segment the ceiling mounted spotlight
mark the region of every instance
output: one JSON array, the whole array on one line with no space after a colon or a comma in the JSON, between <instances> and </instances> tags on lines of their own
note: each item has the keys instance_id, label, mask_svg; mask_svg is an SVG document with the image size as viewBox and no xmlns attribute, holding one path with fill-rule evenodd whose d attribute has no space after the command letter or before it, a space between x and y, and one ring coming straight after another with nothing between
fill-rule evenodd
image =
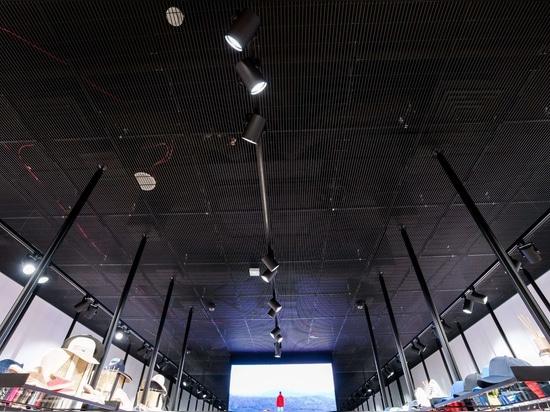
<instances>
[{"instance_id":1,"label":"ceiling mounted spotlight","mask_svg":"<svg viewBox=\"0 0 550 412\"><path fill-rule=\"evenodd\" d=\"M275 259L273 256L272 252L270 252L265 255L262 259L262 261L271 272L273 272L277 270L279 266L279 264Z\"/></svg>"},{"instance_id":2,"label":"ceiling mounted spotlight","mask_svg":"<svg viewBox=\"0 0 550 412\"><path fill-rule=\"evenodd\" d=\"M282 305L277 301L275 297L272 297L268 302L269 305L274 312L277 313L282 309Z\"/></svg>"},{"instance_id":3,"label":"ceiling mounted spotlight","mask_svg":"<svg viewBox=\"0 0 550 412\"><path fill-rule=\"evenodd\" d=\"M267 314L272 318L274 318L275 317L277 312L272 308L270 308Z\"/></svg>"},{"instance_id":4,"label":"ceiling mounted spotlight","mask_svg":"<svg viewBox=\"0 0 550 412\"><path fill-rule=\"evenodd\" d=\"M143 356L148 352L150 348L148 344L147 343L143 343L143 344L136 352L139 356Z\"/></svg>"},{"instance_id":5,"label":"ceiling mounted spotlight","mask_svg":"<svg viewBox=\"0 0 550 412\"><path fill-rule=\"evenodd\" d=\"M413 342L417 348L418 348L420 352L424 352L425 351L427 347L421 342L419 338L415 338L413 341Z\"/></svg>"},{"instance_id":6,"label":"ceiling mounted spotlight","mask_svg":"<svg viewBox=\"0 0 550 412\"><path fill-rule=\"evenodd\" d=\"M485 306L486 302L487 304L488 298L487 296L482 294L475 291L475 289L472 289L472 291L469 296L469 299L477 303L484 304Z\"/></svg>"},{"instance_id":7,"label":"ceiling mounted spotlight","mask_svg":"<svg viewBox=\"0 0 550 412\"><path fill-rule=\"evenodd\" d=\"M270 336L274 339L276 339L277 336L281 334L281 330L278 324L277 318L275 318L275 328L270 332Z\"/></svg>"},{"instance_id":8,"label":"ceiling mounted spotlight","mask_svg":"<svg viewBox=\"0 0 550 412\"><path fill-rule=\"evenodd\" d=\"M518 249L525 259L531 264L541 262L542 258L539 251L538 250L531 241L530 243L522 244L518 245Z\"/></svg>"},{"instance_id":9,"label":"ceiling mounted spotlight","mask_svg":"<svg viewBox=\"0 0 550 412\"><path fill-rule=\"evenodd\" d=\"M163 359L158 365L158 367L160 371L165 372L168 368L170 364L167 358L163 358Z\"/></svg>"},{"instance_id":10,"label":"ceiling mounted spotlight","mask_svg":"<svg viewBox=\"0 0 550 412\"><path fill-rule=\"evenodd\" d=\"M359 310L363 309L365 305L365 301L363 300L357 300L356 302L356 306L358 310Z\"/></svg>"},{"instance_id":11,"label":"ceiling mounted spotlight","mask_svg":"<svg viewBox=\"0 0 550 412\"><path fill-rule=\"evenodd\" d=\"M233 23L231 27L225 36L226 42L233 48L238 51L242 51L249 41L255 36L260 24L260 18L255 12L247 8L242 11L241 13Z\"/></svg>"},{"instance_id":12,"label":"ceiling mounted spotlight","mask_svg":"<svg viewBox=\"0 0 550 412\"><path fill-rule=\"evenodd\" d=\"M82 301L74 305L74 308L77 313L80 313L89 307L89 297L85 296L86 297L83 297Z\"/></svg>"},{"instance_id":13,"label":"ceiling mounted spotlight","mask_svg":"<svg viewBox=\"0 0 550 412\"><path fill-rule=\"evenodd\" d=\"M43 275L39 277L38 284L43 284L49 281L49 277L47 275Z\"/></svg>"},{"instance_id":14,"label":"ceiling mounted spotlight","mask_svg":"<svg viewBox=\"0 0 550 412\"><path fill-rule=\"evenodd\" d=\"M25 258L22 263L22 272L26 275L31 275L35 272L38 265L38 261L41 259L36 255L34 254L28 254Z\"/></svg>"},{"instance_id":15,"label":"ceiling mounted spotlight","mask_svg":"<svg viewBox=\"0 0 550 412\"><path fill-rule=\"evenodd\" d=\"M260 93L266 88L267 84L265 79L259 69L257 64L249 59L240 61L235 65L235 69L241 81L244 85L249 91L251 95L255 95Z\"/></svg>"},{"instance_id":16,"label":"ceiling mounted spotlight","mask_svg":"<svg viewBox=\"0 0 550 412\"><path fill-rule=\"evenodd\" d=\"M247 123L242 135L243 140L253 144L257 144L265 130L266 119L258 114L254 113L250 115Z\"/></svg>"},{"instance_id":17,"label":"ceiling mounted spotlight","mask_svg":"<svg viewBox=\"0 0 550 412\"><path fill-rule=\"evenodd\" d=\"M121 340L128 334L128 330L126 326L124 325L122 325L117 328L114 338L115 336L115 339L120 341ZM128 336L129 338L129 335Z\"/></svg>"},{"instance_id":18,"label":"ceiling mounted spotlight","mask_svg":"<svg viewBox=\"0 0 550 412\"><path fill-rule=\"evenodd\" d=\"M395 373L392 368L389 365L382 369L384 370L386 374L386 378L388 378L392 377Z\"/></svg>"},{"instance_id":19,"label":"ceiling mounted spotlight","mask_svg":"<svg viewBox=\"0 0 550 412\"><path fill-rule=\"evenodd\" d=\"M474 301L469 299L465 296L462 298L464 299L462 311L467 314L471 314L473 312L474 302Z\"/></svg>"},{"instance_id":20,"label":"ceiling mounted spotlight","mask_svg":"<svg viewBox=\"0 0 550 412\"><path fill-rule=\"evenodd\" d=\"M275 351L275 358L281 358L282 352L282 344L280 342L276 342L274 343Z\"/></svg>"},{"instance_id":21,"label":"ceiling mounted spotlight","mask_svg":"<svg viewBox=\"0 0 550 412\"><path fill-rule=\"evenodd\" d=\"M264 282L268 283L276 276L277 272L278 271L274 271L272 272L268 269L266 269L261 276L261 279L265 281Z\"/></svg>"},{"instance_id":22,"label":"ceiling mounted spotlight","mask_svg":"<svg viewBox=\"0 0 550 412\"><path fill-rule=\"evenodd\" d=\"M91 319L96 315L98 310L98 306L97 304L92 302L89 306L86 312L84 313L83 317L86 319Z\"/></svg>"},{"instance_id":23,"label":"ceiling mounted spotlight","mask_svg":"<svg viewBox=\"0 0 550 412\"><path fill-rule=\"evenodd\" d=\"M210 301L209 303L208 301L208 310L211 312L215 311L216 307L216 304L214 302Z\"/></svg>"},{"instance_id":24,"label":"ceiling mounted spotlight","mask_svg":"<svg viewBox=\"0 0 550 412\"><path fill-rule=\"evenodd\" d=\"M278 342L279 342L279 343L283 341L284 337L283 338L282 334L277 334L279 335L276 335L274 339Z\"/></svg>"},{"instance_id":25,"label":"ceiling mounted spotlight","mask_svg":"<svg viewBox=\"0 0 550 412\"><path fill-rule=\"evenodd\" d=\"M441 320L441 324L445 332L446 333L450 333L452 331L452 327L446 323L445 319L441 317L440 320Z\"/></svg>"}]
</instances>

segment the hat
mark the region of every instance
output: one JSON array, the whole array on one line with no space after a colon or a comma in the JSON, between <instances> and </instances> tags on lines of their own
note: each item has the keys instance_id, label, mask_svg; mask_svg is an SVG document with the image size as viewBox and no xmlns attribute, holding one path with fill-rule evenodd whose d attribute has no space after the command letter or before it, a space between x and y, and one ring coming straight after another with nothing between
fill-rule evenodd
<instances>
[{"instance_id":1,"label":"hat","mask_svg":"<svg viewBox=\"0 0 550 412\"><path fill-rule=\"evenodd\" d=\"M132 380L130 376L124 373L125 369L125 364L123 359L119 358L113 358L109 363L106 369L114 371L118 371L125 379L125 382L131 382Z\"/></svg>"},{"instance_id":2,"label":"hat","mask_svg":"<svg viewBox=\"0 0 550 412\"><path fill-rule=\"evenodd\" d=\"M72 341L78 338L84 337L91 340L95 342L95 347L94 351L93 356L98 362L101 361L102 358L105 352L105 350L104 346L101 341L90 335L76 335L66 339L63 343L61 347L66 349L67 348L68 348Z\"/></svg>"},{"instance_id":3,"label":"hat","mask_svg":"<svg viewBox=\"0 0 550 412\"><path fill-rule=\"evenodd\" d=\"M162 374L157 374L151 378L151 386L149 386L153 389L160 389L165 396L167 392L165 385L165 378Z\"/></svg>"},{"instance_id":4,"label":"hat","mask_svg":"<svg viewBox=\"0 0 550 412\"><path fill-rule=\"evenodd\" d=\"M24 365L15 361L11 359L4 359L0 360L0 373L5 374L5 373L9 373L9 370L8 370L11 365L16 365L20 368L22 368L25 366Z\"/></svg>"},{"instance_id":5,"label":"hat","mask_svg":"<svg viewBox=\"0 0 550 412\"><path fill-rule=\"evenodd\" d=\"M462 390L453 391L452 393L454 397L459 397L474 391L477 386L478 388L478 380L483 378L479 373L471 373L466 376L463 381L459 381L454 383L462 382ZM455 388L455 384L453 384L453 389Z\"/></svg>"},{"instance_id":6,"label":"hat","mask_svg":"<svg viewBox=\"0 0 550 412\"><path fill-rule=\"evenodd\" d=\"M510 366L531 366L529 363L521 359L505 356L491 358L489 365L489 376L485 376L477 381L478 386L484 388L507 380L515 377Z\"/></svg>"},{"instance_id":7,"label":"hat","mask_svg":"<svg viewBox=\"0 0 550 412\"><path fill-rule=\"evenodd\" d=\"M100 363L94 358L94 354L96 347L96 342L88 337L84 336L77 336L69 342L66 349L65 347L65 351L73 354L89 363L96 364Z\"/></svg>"}]
</instances>

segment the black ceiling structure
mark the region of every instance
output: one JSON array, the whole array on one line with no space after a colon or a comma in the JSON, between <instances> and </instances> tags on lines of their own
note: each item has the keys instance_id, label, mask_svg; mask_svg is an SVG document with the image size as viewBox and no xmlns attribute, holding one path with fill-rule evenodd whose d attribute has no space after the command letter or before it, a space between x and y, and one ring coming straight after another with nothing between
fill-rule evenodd
<instances>
[{"instance_id":1,"label":"black ceiling structure","mask_svg":"<svg viewBox=\"0 0 550 412\"><path fill-rule=\"evenodd\" d=\"M398 228L405 225L436 306L452 329L449 338L458 336L455 320L465 329L488 312L478 304L470 316L463 314L461 294L485 273L475 290L488 296L494 308L514 293L513 286L432 152L436 148L445 155L501 243L517 260L522 258L514 247L519 240L533 241L544 256L550 249L550 231L545 218L550 205L550 1L172 1L0 1L0 219L36 250L44 252L98 166L108 166L54 258L50 282L40 287L39 295L72 317L85 290L111 312L116 308L142 234L149 235L121 320L148 343L154 342L168 284L173 276L175 285L159 351L178 367L189 307L194 309L184 370L221 399L227 400L231 354L273 354L273 318L267 315L272 294L283 307L276 317L283 336L282 354L331 353L333 357L337 400L339 408L375 371L364 312L357 309L356 300L367 302L382 364L395 360L397 353L378 277L383 272L402 341L409 344L418 334L430 352L436 350L430 315ZM256 35L240 53L228 46L224 38L236 15L248 7L262 19ZM5 230L0 232L0 271L24 284L20 263L29 250ZM244 58L255 62L268 83L264 91L254 96L241 83L234 66ZM252 112L266 118L266 128L258 146L242 139L242 133ZM261 260L270 249L280 266L270 284L250 274L250 268L267 269ZM111 315L101 310L94 318L80 320L102 336L108 329ZM549 259L525 265L536 279L549 268ZM156 181L153 190L142 190L134 174L145 173ZM420 363L420 355L409 347L405 350L411 365ZM171 6L182 11L174 18L165 14ZM63 272L81 287L80 291L58 273ZM133 335L135 352L142 343Z\"/></svg>"}]
</instances>

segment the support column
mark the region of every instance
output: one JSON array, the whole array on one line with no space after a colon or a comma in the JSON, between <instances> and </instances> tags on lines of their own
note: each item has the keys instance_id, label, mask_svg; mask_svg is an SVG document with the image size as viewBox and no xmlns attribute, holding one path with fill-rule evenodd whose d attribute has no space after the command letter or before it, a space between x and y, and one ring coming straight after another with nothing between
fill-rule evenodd
<instances>
[{"instance_id":1,"label":"support column","mask_svg":"<svg viewBox=\"0 0 550 412\"><path fill-rule=\"evenodd\" d=\"M450 350L449 343L440 318L432 298L426 281L423 274L406 230L404 226L401 226L400 230L407 250L427 305L430 311L435 329L436 335L440 342L444 359L444 362L450 370L452 380L455 381L461 380L461 377L457 367L456 362Z\"/></svg>"},{"instance_id":2,"label":"support column","mask_svg":"<svg viewBox=\"0 0 550 412\"><path fill-rule=\"evenodd\" d=\"M399 333L390 300L382 273L379 273L379 279L383 293L391 324L394 337L395 345L396 345L404 376L407 388L411 400L415 399L414 398L414 389L412 383L412 378L408 364L403 347L401 343Z\"/></svg>"},{"instance_id":3,"label":"support column","mask_svg":"<svg viewBox=\"0 0 550 412\"><path fill-rule=\"evenodd\" d=\"M500 244L488 224L458 177L442 153L438 151L433 151L433 157L437 159L470 213L475 222L497 257L502 267L512 280L519 295L535 320L546 338L550 341L550 322L543 312L531 293L526 284L520 276L510 257L505 250Z\"/></svg>"},{"instance_id":4,"label":"support column","mask_svg":"<svg viewBox=\"0 0 550 412\"><path fill-rule=\"evenodd\" d=\"M465 346L468 353L476 369L476 373L480 373L480 370L478 365L476 361L470 346L468 340L467 340L462 327L460 323L456 320L457 327L458 329Z\"/></svg>"},{"instance_id":5,"label":"support column","mask_svg":"<svg viewBox=\"0 0 550 412\"><path fill-rule=\"evenodd\" d=\"M104 169L104 165L99 165L95 173L66 218L47 250L40 260L35 272L30 278L21 292L0 326L0 347L7 340L23 312L25 307L31 298L40 278L45 270L49 266L52 259L81 210L102 175Z\"/></svg>"},{"instance_id":6,"label":"support column","mask_svg":"<svg viewBox=\"0 0 550 412\"><path fill-rule=\"evenodd\" d=\"M493 309L489 302L488 303L487 301L486 306L491 317L496 326L499 333L507 346L513 357L517 357L510 343L507 338L505 333L498 319L494 313Z\"/></svg>"},{"instance_id":7,"label":"support column","mask_svg":"<svg viewBox=\"0 0 550 412\"><path fill-rule=\"evenodd\" d=\"M189 310L189 312L186 327L183 343L182 352L182 357L179 364L176 379L176 387L175 396L172 397L171 406L171 410L176 410L176 403L178 398L180 398L181 386L184 370L185 357L186 357L188 341L189 334L193 312L192 306Z\"/></svg>"}]
</instances>

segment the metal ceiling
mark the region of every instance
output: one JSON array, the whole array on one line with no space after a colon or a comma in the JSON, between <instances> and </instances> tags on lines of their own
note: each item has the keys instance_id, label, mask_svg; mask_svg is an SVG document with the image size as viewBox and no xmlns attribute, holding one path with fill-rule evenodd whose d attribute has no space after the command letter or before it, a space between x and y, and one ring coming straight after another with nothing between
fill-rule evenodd
<instances>
[{"instance_id":1,"label":"metal ceiling","mask_svg":"<svg viewBox=\"0 0 550 412\"><path fill-rule=\"evenodd\" d=\"M267 119L267 132L261 140L273 252L281 265L276 279L277 299L284 305L278 320L284 335L283 353L331 352L334 362L338 407L375 371L363 312L356 309L355 300L367 300L383 364L396 354L377 274L383 271L403 342L409 342L432 322L399 232L405 224L438 308L443 311L496 260L431 151L442 150L504 247L510 247L550 207L550 62L549 1L253 1L132 1L0 1L0 158L0 218L38 249L44 251L100 162L109 166L52 262L111 310L115 308L143 232L150 235L122 319L144 339L153 343L170 277L176 280L160 351L178 363L189 307L195 307L185 371L226 400L231 353L273 353L273 320L266 315L272 286L249 274L249 267L259 267L267 249L255 146L240 139L246 116L256 110ZM241 54L228 47L223 38L235 14L248 6L262 18L257 36ZM244 57L258 58L269 85L262 94L251 97L239 83L233 66ZM83 294L54 273L40 295L71 316ZM0 238L0 270L20 282L25 282L17 267L27 250L4 232ZM511 281L497 266L479 288L496 306L512 293ZM529 236L543 252L550 249L550 232L545 222ZM458 307L451 307L444 316L467 327L484 313L464 316ZM137 172L148 172L158 181L155 190L142 192L133 174ZM85 323L101 335L108 331L109 315L102 313ZM182 26L170 26L164 13L174 5L185 13ZM528 267L535 277L549 268L545 261ZM216 311L207 311L208 302L216 303ZM409 350L411 365L420 360Z\"/></svg>"}]
</instances>

